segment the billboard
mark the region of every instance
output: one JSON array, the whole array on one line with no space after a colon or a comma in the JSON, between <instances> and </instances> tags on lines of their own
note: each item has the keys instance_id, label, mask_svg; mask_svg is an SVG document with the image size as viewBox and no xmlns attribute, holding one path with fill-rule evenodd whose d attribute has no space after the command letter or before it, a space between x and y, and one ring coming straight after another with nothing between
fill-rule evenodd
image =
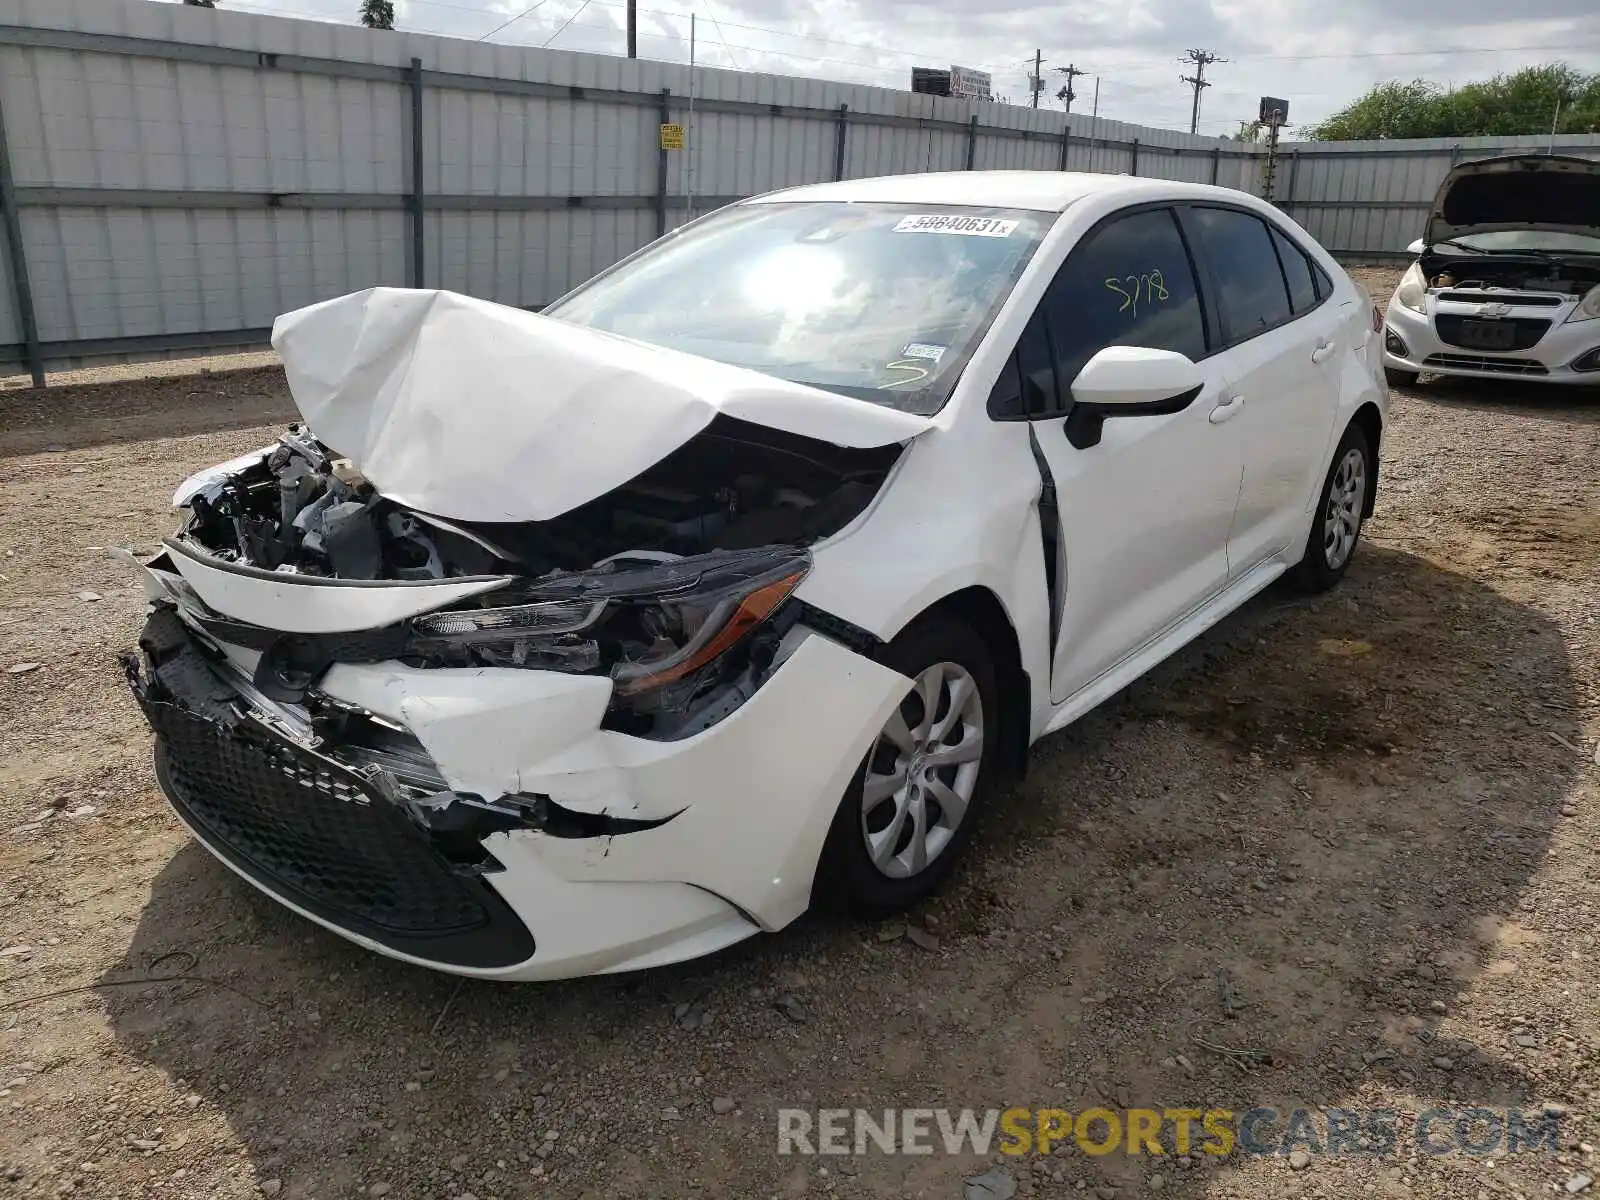
<instances>
[{"instance_id":1,"label":"billboard","mask_svg":"<svg viewBox=\"0 0 1600 1200\"><path fill-rule=\"evenodd\" d=\"M989 73L954 65L950 69L949 96L956 98L987 101L992 98L992 79Z\"/></svg>"}]
</instances>

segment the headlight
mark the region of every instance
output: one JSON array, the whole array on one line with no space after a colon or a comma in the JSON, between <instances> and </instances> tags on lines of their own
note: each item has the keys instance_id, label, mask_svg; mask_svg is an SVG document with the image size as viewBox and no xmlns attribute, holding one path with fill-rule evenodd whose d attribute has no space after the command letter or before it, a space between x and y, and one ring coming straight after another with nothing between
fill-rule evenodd
<instances>
[{"instance_id":1,"label":"headlight","mask_svg":"<svg viewBox=\"0 0 1600 1200\"><path fill-rule=\"evenodd\" d=\"M408 657L436 666L506 666L611 675L616 702L641 712L681 705L715 680L722 667L743 670L761 638L755 637L804 578L811 565L807 552L780 547L749 551L722 551L686 558L622 556L595 569L537 582L515 598L521 603L441 611L414 619Z\"/></svg>"},{"instance_id":2,"label":"headlight","mask_svg":"<svg viewBox=\"0 0 1600 1200\"><path fill-rule=\"evenodd\" d=\"M1419 262L1413 264L1404 274L1395 292L1395 298L1401 305L1418 313L1424 313L1427 283Z\"/></svg>"},{"instance_id":3,"label":"headlight","mask_svg":"<svg viewBox=\"0 0 1600 1200\"><path fill-rule=\"evenodd\" d=\"M1596 286L1587 293L1583 299L1567 318L1567 322L1577 322L1595 319L1600 319L1600 286Z\"/></svg>"}]
</instances>

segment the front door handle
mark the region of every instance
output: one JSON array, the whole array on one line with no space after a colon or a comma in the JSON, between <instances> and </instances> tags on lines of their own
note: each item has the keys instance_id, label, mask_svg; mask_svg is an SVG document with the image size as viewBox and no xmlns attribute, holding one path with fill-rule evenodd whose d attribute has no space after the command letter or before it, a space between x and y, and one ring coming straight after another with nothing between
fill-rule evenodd
<instances>
[{"instance_id":1,"label":"front door handle","mask_svg":"<svg viewBox=\"0 0 1600 1200\"><path fill-rule=\"evenodd\" d=\"M1213 424L1221 424L1229 420L1242 409L1244 401L1242 394L1233 394L1228 400L1212 409L1208 417L1209 422Z\"/></svg>"},{"instance_id":2,"label":"front door handle","mask_svg":"<svg viewBox=\"0 0 1600 1200\"><path fill-rule=\"evenodd\" d=\"M1325 361L1333 352L1335 348L1334 342L1330 340L1324 340L1318 344L1311 356L1311 361L1315 364L1319 364Z\"/></svg>"}]
</instances>

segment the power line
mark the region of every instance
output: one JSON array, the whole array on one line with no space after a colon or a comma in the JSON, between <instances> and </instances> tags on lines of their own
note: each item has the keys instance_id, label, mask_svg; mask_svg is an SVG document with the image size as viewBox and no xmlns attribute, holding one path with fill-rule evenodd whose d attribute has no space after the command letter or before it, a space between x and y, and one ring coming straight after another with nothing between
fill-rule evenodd
<instances>
[{"instance_id":1,"label":"power line","mask_svg":"<svg viewBox=\"0 0 1600 1200\"><path fill-rule=\"evenodd\" d=\"M1190 130L1191 135L1196 134L1198 129L1201 94L1204 88L1212 85L1204 79L1205 68L1210 64L1229 61L1221 58L1208 49L1188 49L1182 62L1193 64L1196 72L1191 76L1180 76L1181 80L1193 86L1193 101Z\"/></svg>"},{"instance_id":2,"label":"power line","mask_svg":"<svg viewBox=\"0 0 1600 1200\"><path fill-rule=\"evenodd\" d=\"M738 61L732 54L715 11L709 0L705 0L707 12L711 19L713 26L716 28L719 40L725 49L729 49L729 57L736 69L741 69Z\"/></svg>"},{"instance_id":3,"label":"power line","mask_svg":"<svg viewBox=\"0 0 1600 1200\"><path fill-rule=\"evenodd\" d=\"M576 19L590 4L592 0L583 0L579 6L554 33L541 44L544 48L550 46Z\"/></svg>"},{"instance_id":4,"label":"power line","mask_svg":"<svg viewBox=\"0 0 1600 1200\"><path fill-rule=\"evenodd\" d=\"M483 41L496 34L542 7L548 0L536 0L536 2L519 12L508 20L499 25L476 40Z\"/></svg>"}]
</instances>

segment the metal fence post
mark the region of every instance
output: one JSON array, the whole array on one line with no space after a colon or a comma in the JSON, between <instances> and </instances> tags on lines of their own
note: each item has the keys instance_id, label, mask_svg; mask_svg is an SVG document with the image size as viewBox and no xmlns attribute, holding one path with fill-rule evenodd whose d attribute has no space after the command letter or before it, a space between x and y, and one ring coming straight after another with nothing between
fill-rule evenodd
<instances>
[{"instance_id":1,"label":"metal fence post","mask_svg":"<svg viewBox=\"0 0 1600 1200\"><path fill-rule=\"evenodd\" d=\"M1221 147L1215 147L1211 152L1211 159L1210 184L1217 185L1219 179L1221 155Z\"/></svg>"},{"instance_id":2,"label":"metal fence post","mask_svg":"<svg viewBox=\"0 0 1600 1200\"><path fill-rule=\"evenodd\" d=\"M1070 118L1066 118L1061 135L1059 162L1059 170L1066 171L1069 165L1069 153L1071 141L1071 131Z\"/></svg>"},{"instance_id":3,"label":"metal fence post","mask_svg":"<svg viewBox=\"0 0 1600 1200\"><path fill-rule=\"evenodd\" d=\"M834 170L833 177L835 181L843 180L845 175L845 164L848 122L848 104L840 104L838 112L834 152Z\"/></svg>"},{"instance_id":4,"label":"metal fence post","mask_svg":"<svg viewBox=\"0 0 1600 1200\"><path fill-rule=\"evenodd\" d=\"M23 340L26 359L34 388L45 387L44 361L42 355L25 252L10 163L3 108L0 108L0 222L3 226L8 250L12 295Z\"/></svg>"},{"instance_id":5,"label":"metal fence post","mask_svg":"<svg viewBox=\"0 0 1600 1200\"><path fill-rule=\"evenodd\" d=\"M423 120L423 104L424 86L422 60L413 56L409 73L411 112L412 185L410 198L412 245L411 278L408 285L414 288L425 287L424 169L425 154Z\"/></svg>"},{"instance_id":6,"label":"metal fence post","mask_svg":"<svg viewBox=\"0 0 1600 1200\"><path fill-rule=\"evenodd\" d=\"M979 119L974 113L970 118L969 122L966 151L965 170L970 171L974 169L977 134Z\"/></svg>"},{"instance_id":7,"label":"metal fence post","mask_svg":"<svg viewBox=\"0 0 1600 1200\"><path fill-rule=\"evenodd\" d=\"M1129 148L1131 153L1131 160L1129 174L1133 176L1138 176L1138 165L1140 141L1136 138L1131 141Z\"/></svg>"},{"instance_id":8,"label":"metal fence post","mask_svg":"<svg viewBox=\"0 0 1600 1200\"><path fill-rule=\"evenodd\" d=\"M661 141L658 130L657 179L655 203L656 207L656 237L663 237L667 231L668 209L668 198L669 152ZM670 123L670 89L663 89L660 94L658 115L660 126Z\"/></svg>"}]
</instances>

